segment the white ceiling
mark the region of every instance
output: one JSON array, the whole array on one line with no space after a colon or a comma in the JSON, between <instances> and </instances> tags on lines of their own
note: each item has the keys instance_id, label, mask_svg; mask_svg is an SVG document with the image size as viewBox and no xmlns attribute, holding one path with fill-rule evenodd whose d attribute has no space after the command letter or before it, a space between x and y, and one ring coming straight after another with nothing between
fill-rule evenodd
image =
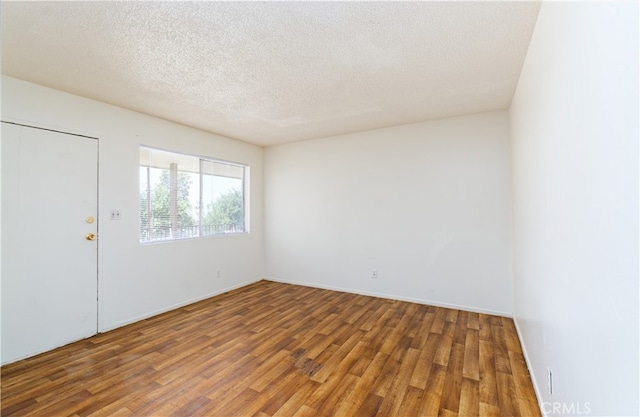
<instances>
[{"instance_id":1,"label":"white ceiling","mask_svg":"<svg viewBox=\"0 0 640 417\"><path fill-rule=\"evenodd\" d=\"M498 109L508 108L515 89L540 5L536 2L112 2L1 2L2 70L4 74L263 146Z\"/></svg>"}]
</instances>

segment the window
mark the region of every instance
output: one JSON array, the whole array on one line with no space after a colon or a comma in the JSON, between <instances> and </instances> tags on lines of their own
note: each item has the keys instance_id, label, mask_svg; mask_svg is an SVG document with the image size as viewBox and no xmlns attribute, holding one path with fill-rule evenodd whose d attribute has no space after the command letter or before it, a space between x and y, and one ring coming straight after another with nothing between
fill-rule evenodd
<instances>
[{"instance_id":1,"label":"window","mask_svg":"<svg viewBox=\"0 0 640 417\"><path fill-rule=\"evenodd\" d=\"M246 231L245 212L245 174L248 167L238 164L142 147L140 153L140 242L148 242L198 237L229 233L242 233Z\"/></svg>"}]
</instances>

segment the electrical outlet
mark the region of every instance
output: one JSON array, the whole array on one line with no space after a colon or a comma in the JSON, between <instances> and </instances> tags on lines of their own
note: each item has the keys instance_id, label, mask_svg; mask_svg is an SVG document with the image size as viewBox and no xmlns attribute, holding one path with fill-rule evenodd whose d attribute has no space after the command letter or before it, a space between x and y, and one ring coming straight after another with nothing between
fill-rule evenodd
<instances>
[{"instance_id":1,"label":"electrical outlet","mask_svg":"<svg viewBox=\"0 0 640 417\"><path fill-rule=\"evenodd\" d=\"M222 277L222 273L221 269L217 269L216 272L216 279L221 279Z\"/></svg>"},{"instance_id":2,"label":"electrical outlet","mask_svg":"<svg viewBox=\"0 0 640 417\"><path fill-rule=\"evenodd\" d=\"M111 209L111 217L110 215L111 220L120 220L121 218L121 214L120 209Z\"/></svg>"},{"instance_id":3,"label":"electrical outlet","mask_svg":"<svg viewBox=\"0 0 640 417\"><path fill-rule=\"evenodd\" d=\"M548 390L548 394L551 395L553 394L553 379L552 372L550 368L547 368L547 380Z\"/></svg>"},{"instance_id":4,"label":"electrical outlet","mask_svg":"<svg viewBox=\"0 0 640 417\"><path fill-rule=\"evenodd\" d=\"M378 277L378 271L374 269L375 270L372 270L371 274L371 278L373 279L377 279Z\"/></svg>"}]
</instances>

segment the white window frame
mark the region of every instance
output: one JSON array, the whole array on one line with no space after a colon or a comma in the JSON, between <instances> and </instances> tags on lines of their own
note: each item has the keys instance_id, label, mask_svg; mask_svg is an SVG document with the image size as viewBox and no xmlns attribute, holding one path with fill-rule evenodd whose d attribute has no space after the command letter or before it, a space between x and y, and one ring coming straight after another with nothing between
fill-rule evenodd
<instances>
[{"instance_id":1,"label":"white window frame","mask_svg":"<svg viewBox=\"0 0 640 417\"><path fill-rule=\"evenodd\" d=\"M148 239L143 240L142 210L141 208L138 217L138 238L141 245L154 244L181 240L200 239L232 235L238 235L249 234L250 230L249 225L249 180L250 166L246 164L219 159L200 155L196 155L173 151L143 144L139 146L139 171L140 175L139 182L139 198L141 198L143 192L147 192L147 218L151 219L151 212L150 208L151 200L151 186L149 177L151 168L166 169L171 168L159 167L153 167L151 162L145 165L141 162L143 149L149 152L158 152L162 153L173 154L178 158L193 158L198 160L198 171L189 171L199 175L198 215L196 220L198 233L194 236L173 236L171 232L169 237ZM203 198L204 175L220 176L221 175L207 174L203 173L203 163L208 163L224 165L232 167L242 168L242 205L243 211L242 226L242 230L224 231L221 232L205 233L205 228L204 221L205 215L203 206L205 202ZM147 168L146 188L143 189L142 169ZM170 224L169 228L172 232L177 227ZM188 171L181 170L177 166L176 173ZM177 192L177 185L175 190L170 190L170 193ZM172 204L172 198L168 204Z\"/></svg>"}]
</instances>

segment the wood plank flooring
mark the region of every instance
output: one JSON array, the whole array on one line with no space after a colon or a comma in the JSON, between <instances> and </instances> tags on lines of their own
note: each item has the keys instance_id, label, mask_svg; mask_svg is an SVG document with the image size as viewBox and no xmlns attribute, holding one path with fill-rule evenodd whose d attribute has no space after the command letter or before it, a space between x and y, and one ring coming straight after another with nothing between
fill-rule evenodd
<instances>
[{"instance_id":1,"label":"wood plank flooring","mask_svg":"<svg viewBox=\"0 0 640 417\"><path fill-rule=\"evenodd\" d=\"M1 381L1 416L311 416L539 416L540 413L512 319L500 317L260 280L260 282L3 367Z\"/></svg>"}]
</instances>

